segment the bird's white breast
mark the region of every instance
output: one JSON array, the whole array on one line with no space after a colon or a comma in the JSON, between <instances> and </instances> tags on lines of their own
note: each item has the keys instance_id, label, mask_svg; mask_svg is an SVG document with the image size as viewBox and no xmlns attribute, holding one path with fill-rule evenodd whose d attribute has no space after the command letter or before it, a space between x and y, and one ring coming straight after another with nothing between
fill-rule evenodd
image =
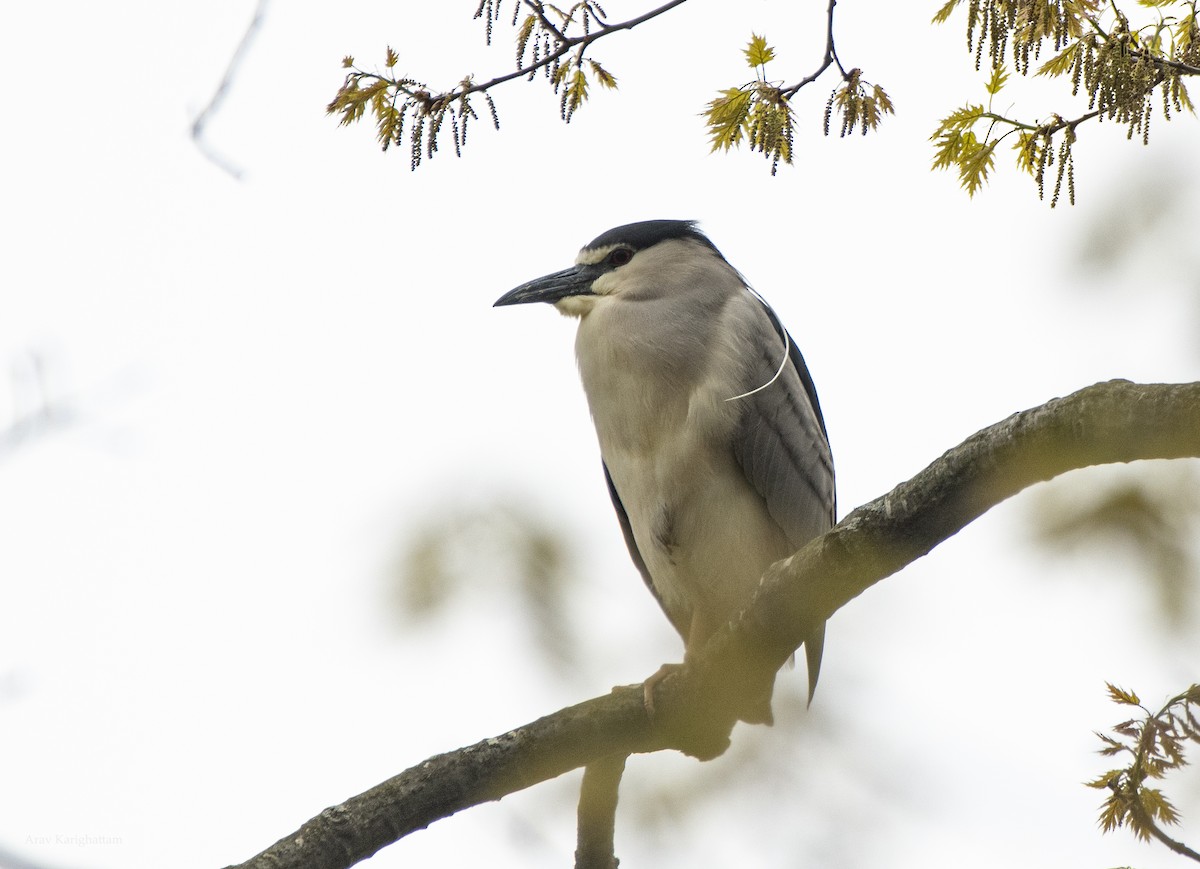
<instances>
[{"instance_id":1,"label":"bird's white breast","mask_svg":"<svg viewBox=\"0 0 1200 869\"><path fill-rule=\"evenodd\" d=\"M766 566L791 551L781 529L771 520L762 497L754 491L737 465L731 444L738 424L739 405L725 400L746 390L735 376L740 367L727 358L740 348L723 346L715 336L730 333L717 322L702 334L672 334L668 323L652 346L636 338L647 333L622 320L636 316L657 316L653 306L600 298L581 320L575 349L603 458L629 518L636 543L664 606L676 626L685 631L696 611L715 627L746 604ZM717 319L739 315L736 304L720 312ZM692 360L705 360L702 369Z\"/></svg>"}]
</instances>

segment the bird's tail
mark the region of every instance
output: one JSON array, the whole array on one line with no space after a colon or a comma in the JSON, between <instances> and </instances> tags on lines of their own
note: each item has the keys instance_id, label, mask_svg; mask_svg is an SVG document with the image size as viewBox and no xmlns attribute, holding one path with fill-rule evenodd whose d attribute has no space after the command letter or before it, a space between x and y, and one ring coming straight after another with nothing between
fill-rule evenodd
<instances>
[{"instance_id":1,"label":"bird's tail","mask_svg":"<svg viewBox=\"0 0 1200 869\"><path fill-rule=\"evenodd\" d=\"M825 625L824 623L804 641L807 667L809 688L808 695L808 704L811 705L818 681L822 659L825 634Z\"/></svg>"},{"instance_id":2,"label":"bird's tail","mask_svg":"<svg viewBox=\"0 0 1200 869\"><path fill-rule=\"evenodd\" d=\"M759 690L755 687L752 698L745 701L738 712L739 719L747 723L772 725L774 720L771 702L774 686L775 674L771 674L767 683ZM825 636L825 625L823 624L807 638L804 644L808 675L808 704L811 706L819 676Z\"/></svg>"}]
</instances>

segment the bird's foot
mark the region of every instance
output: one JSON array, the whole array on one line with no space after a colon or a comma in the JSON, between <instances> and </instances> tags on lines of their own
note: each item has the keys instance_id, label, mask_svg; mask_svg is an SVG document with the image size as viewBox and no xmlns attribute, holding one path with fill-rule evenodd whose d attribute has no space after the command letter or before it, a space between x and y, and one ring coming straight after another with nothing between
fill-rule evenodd
<instances>
[{"instance_id":1,"label":"bird's foot","mask_svg":"<svg viewBox=\"0 0 1200 869\"><path fill-rule=\"evenodd\" d=\"M643 683L643 697L644 707L648 715L653 718L655 714L654 691L658 684L667 677L683 668L684 664L664 664Z\"/></svg>"}]
</instances>

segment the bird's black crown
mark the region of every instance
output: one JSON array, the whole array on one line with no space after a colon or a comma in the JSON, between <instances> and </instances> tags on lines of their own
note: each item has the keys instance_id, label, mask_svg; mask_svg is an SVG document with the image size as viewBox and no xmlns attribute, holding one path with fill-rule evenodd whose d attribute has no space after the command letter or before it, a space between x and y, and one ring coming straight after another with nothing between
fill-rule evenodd
<instances>
[{"instance_id":1,"label":"bird's black crown","mask_svg":"<svg viewBox=\"0 0 1200 869\"><path fill-rule=\"evenodd\" d=\"M690 239L701 243L719 254L715 246L697 227L697 222L693 220L651 220L624 225L608 230L593 240L584 249L592 250L619 245L627 246L635 251L643 250L663 241L673 239Z\"/></svg>"}]
</instances>

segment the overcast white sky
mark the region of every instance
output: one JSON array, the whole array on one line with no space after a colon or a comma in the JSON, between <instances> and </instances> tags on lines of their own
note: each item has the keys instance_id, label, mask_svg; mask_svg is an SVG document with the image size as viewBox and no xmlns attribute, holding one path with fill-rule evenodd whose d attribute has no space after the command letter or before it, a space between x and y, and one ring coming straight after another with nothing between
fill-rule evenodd
<instances>
[{"instance_id":1,"label":"overcast white sky","mask_svg":"<svg viewBox=\"0 0 1200 869\"><path fill-rule=\"evenodd\" d=\"M888 489L982 426L1099 380L1184 381L1200 378L1195 242L1197 122L1157 123L1149 149L1110 126L1085 129L1076 162L1082 204L1050 210L1008 165L973 203L928 162L936 117L983 92L956 26L934 29L908 4L845 2L838 8L841 57L887 87L900 112L875 136L839 141L819 134L829 79L798 100L797 164L773 179L757 156L709 156L698 114L715 91L747 78L739 50L753 30L778 46L780 75L792 80L814 68L823 45L823 4L694 2L596 50L623 90L598 94L566 128L544 83L498 90L502 132L476 125L463 160L445 152L413 175L403 153L380 154L367 127L340 130L322 111L341 81L344 53L372 66L391 43L405 71L440 83L505 71L512 55L506 29L486 51L472 2L274 3L208 138L245 176L238 182L205 159L188 137L253 11L252 2L7 4L0 14L0 82L8 109L1 166L0 355L15 373L0 389L0 424L26 395L31 354L47 360L52 398L76 414L70 423L0 457L0 850L49 867L215 867L246 859L321 810L417 762L644 676L679 654L678 642L628 562L612 515L571 353L572 326L547 308L492 310L492 301L522 280L569 265L579 246L611 225L655 217L693 217L781 314L813 369L834 445L842 513ZM1154 638L1155 613L1131 563L1118 555L1052 557L1032 547L1027 498L1018 498L846 608L832 620L821 687L810 718L834 760L811 756L778 779L801 804L846 808L788 820L715 802L650 836L622 817L622 866L723 866L748 850L758 866L1175 866L1167 852L1093 830L1098 795L1078 785L1104 769L1090 733L1121 718L1102 695L1105 678L1138 689L1151 703L1197 679L1198 643ZM507 589L493 586L455 617L398 632L387 608L386 573L402 536L438 513L486 505L499 497L522 503L574 541L586 579L572 610L589 652L585 678L568 685L544 678ZM369 865L566 865L573 849L573 778L452 818L381 853ZM1143 227L1145 190L1168 191L1169 216L1120 263L1087 269L1081 250L1112 250ZM631 762L630 780L698 774L692 762L670 756ZM1195 781L1167 787L1200 830ZM613 0L610 17L627 18L647 5ZM781 725L770 750L789 752Z\"/></svg>"}]
</instances>

